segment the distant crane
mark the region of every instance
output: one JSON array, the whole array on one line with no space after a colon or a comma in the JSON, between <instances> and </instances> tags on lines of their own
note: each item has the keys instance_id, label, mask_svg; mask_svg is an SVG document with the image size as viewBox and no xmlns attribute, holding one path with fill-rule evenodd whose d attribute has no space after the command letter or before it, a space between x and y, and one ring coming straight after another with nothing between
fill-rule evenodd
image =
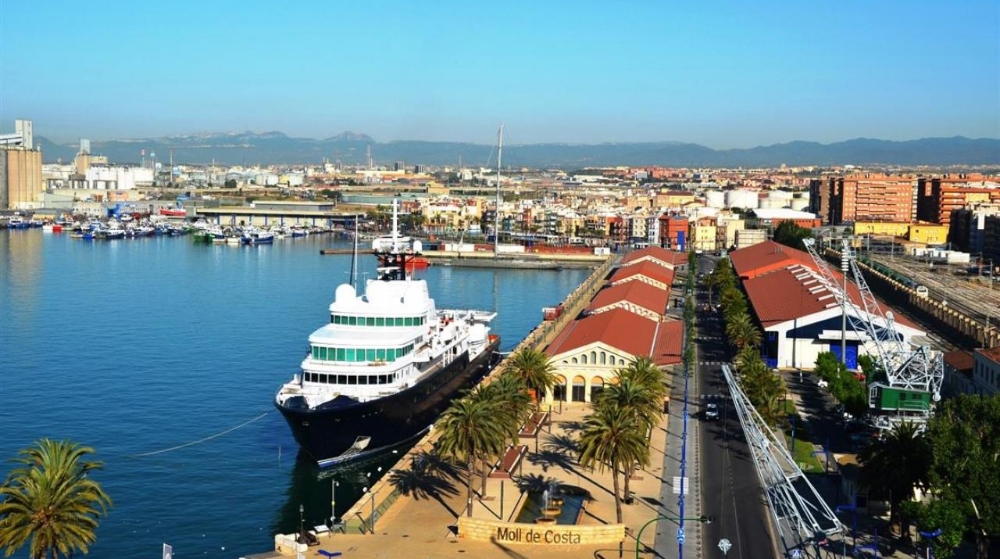
<instances>
[{"instance_id":1,"label":"distant crane","mask_svg":"<svg viewBox=\"0 0 1000 559\"><path fill-rule=\"evenodd\" d=\"M845 309L846 318L855 332L868 338L875 349L875 362L885 375L885 379L868 379L869 407L875 412L874 423L879 428L888 429L903 421L923 423L931 416L932 402L939 402L944 373L942 353L925 346L912 347L898 331L892 311L883 311L868 285L858 265L849 239L841 239L841 267L846 277L849 272L860 294L861 306L855 303L839 285L830 267L817 251L814 239L804 239L804 243L825 286Z\"/></svg>"}]
</instances>

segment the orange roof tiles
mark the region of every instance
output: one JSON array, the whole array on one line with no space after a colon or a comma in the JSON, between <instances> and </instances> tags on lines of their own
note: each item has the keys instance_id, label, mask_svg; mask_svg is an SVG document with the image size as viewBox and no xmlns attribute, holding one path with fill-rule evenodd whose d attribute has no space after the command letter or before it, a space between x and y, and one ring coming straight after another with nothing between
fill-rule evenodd
<instances>
[{"instance_id":1,"label":"orange roof tiles","mask_svg":"<svg viewBox=\"0 0 1000 559\"><path fill-rule=\"evenodd\" d=\"M669 303L670 295L670 288L662 289L640 281L631 281L616 285L606 287L597 293L586 310L595 311L624 302L628 302L660 315L664 314Z\"/></svg>"},{"instance_id":2,"label":"orange roof tiles","mask_svg":"<svg viewBox=\"0 0 1000 559\"><path fill-rule=\"evenodd\" d=\"M674 274L672 270L659 265L650 261L646 261L633 265L620 268L613 274L609 280L610 283L614 284L625 281L634 280L638 276L644 276L649 279L662 284L669 289L674 279Z\"/></svg>"},{"instance_id":3,"label":"orange roof tiles","mask_svg":"<svg viewBox=\"0 0 1000 559\"><path fill-rule=\"evenodd\" d=\"M806 252L789 247L773 241L767 241L755 245L734 251L729 253L729 258L739 277L749 278L794 264L802 264L812 268L814 264L811 256Z\"/></svg>"},{"instance_id":4,"label":"orange roof tiles","mask_svg":"<svg viewBox=\"0 0 1000 559\"><path fill-rule=\"evenodd\" d=\"M623 309L614 309L607 312L587 316L569 323L550 345L545 349L548 355L553 356L568 352L598 342L637 357L651 356L657 364L662 365L680 362L683 325L681 321L659 322L646 318Z\"/></svg>"},{"instance_id":5,"label":"orange roof tiles","mask_svg":"<svg viewBox=\"0 0 1000 559\"><path fill-rule=\"evenodd\" d=\"M687 254L682 252L678 252L654 246L630 252L622 261L622 266L628 266L645 261L652 261L657 260L667 265L672 268L687 264Z\"/></svg>"}]
</instances>

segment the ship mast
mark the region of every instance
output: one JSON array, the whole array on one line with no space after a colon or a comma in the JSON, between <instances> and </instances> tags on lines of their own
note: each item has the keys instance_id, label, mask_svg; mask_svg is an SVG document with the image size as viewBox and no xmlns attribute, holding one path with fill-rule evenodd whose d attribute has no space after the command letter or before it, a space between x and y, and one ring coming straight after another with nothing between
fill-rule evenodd
<instances>
[{"instance_id":1,"label":"ship mast","mask_svg":"<svg viewBox=\"0 0 1000 559\"><path fill-rule=\"evenodd\" d=\"M353 257L351 271L351 285L356 291L357 287L357 261L358 255L359 217L356 213L354 223L354 236L353 251L352 253Z\"/></svg>"},{"instance_id":2,"label":"ship mast","mask_svg":"<svg viewBox=\"0 0 1000 559\"><path fill-rule=\"evenodd\" d=\"M499 255L500 218L501 194L501 173L502 163L503 135L504 125L501 123L498 134L498 144L497 183L496 203L495 218L495 225L494 256L496 259Z\"/></svg>"}]
</instances>

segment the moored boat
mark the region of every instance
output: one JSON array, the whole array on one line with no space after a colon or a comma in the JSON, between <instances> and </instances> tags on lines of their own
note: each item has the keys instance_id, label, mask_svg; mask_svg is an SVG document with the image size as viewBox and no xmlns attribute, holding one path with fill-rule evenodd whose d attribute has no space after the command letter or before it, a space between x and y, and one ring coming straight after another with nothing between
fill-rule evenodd
<instances>
[{"instance_id":1,"label":"moored boat","mask_svg":"<svg viewBox=\"0 0 1000 559\"><path fill-rule=\"evenodd\" d=\"M274 403L287 421L298 444L320 463L351 460L391 447L416 436L427 429L460 391L481 378L488 370L500 339L490 333L489 324L496 314L480 310L437 310L425 280L414 280L407 272L407 260L419 254L419 241L409 250L397 234L396 206L394 202L393 237L372 243L378 261L377 278L367 281L361 294L352 283L340 285L330 306L330 321L309 336L310 351L291 381L280 387Z\"/></svg>"}]
</instances>

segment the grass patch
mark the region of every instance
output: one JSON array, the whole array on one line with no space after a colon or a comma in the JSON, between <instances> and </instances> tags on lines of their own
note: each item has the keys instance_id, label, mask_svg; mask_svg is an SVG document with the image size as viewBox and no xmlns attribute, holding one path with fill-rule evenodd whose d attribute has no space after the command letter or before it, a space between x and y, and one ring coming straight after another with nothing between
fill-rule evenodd
<instances>
[{"instance_id":1,"label":"grass patch","mask_svg":"<svg viewBox=\"0 0 1000 559\"><path fill-rule=\"evenodd\" d=\"M786 424L783 431L787 447L796 463L805 473L819 473L824 471L825 459L821 461L819 456L813 456L815 447L809 439L809 431L798 416L794 401L787 398L784 402L786 414L797 416L796 423L794 453L792 450L791 423Z\"/></svg>"}]
</instances>

